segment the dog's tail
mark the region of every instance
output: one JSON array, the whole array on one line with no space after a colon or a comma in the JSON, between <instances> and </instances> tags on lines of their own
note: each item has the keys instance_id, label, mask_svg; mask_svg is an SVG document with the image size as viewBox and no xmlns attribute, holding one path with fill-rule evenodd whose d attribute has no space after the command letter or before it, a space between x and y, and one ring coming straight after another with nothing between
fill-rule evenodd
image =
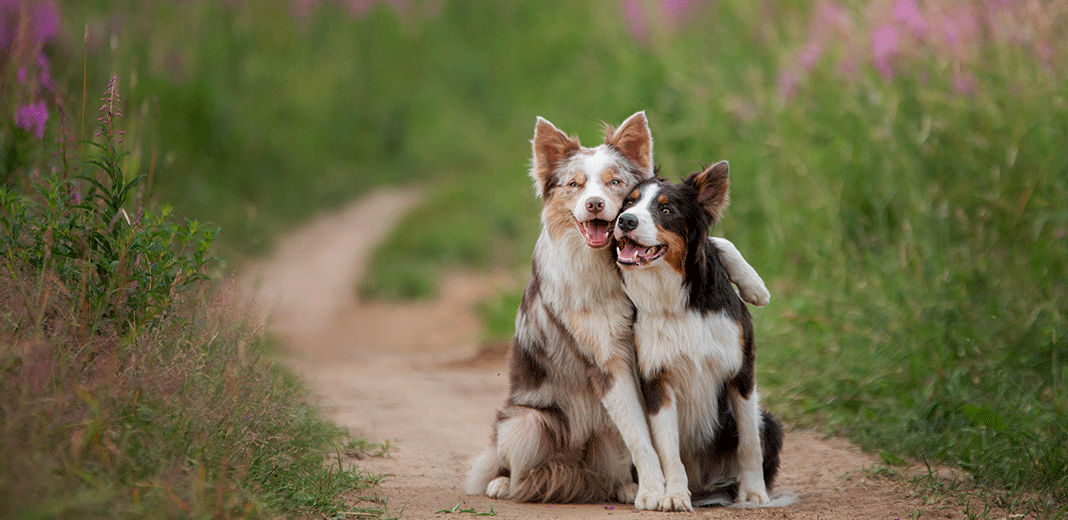
<instances>
[{"instance_id":1,"label":"dog's tail","mask_svg":"<svg viewBox=\"0 0 1068 520\"><path fill-rule=\"evenodd\" d=\"M489 481L495 477L499 471L500 463L498 459L497 451L494 446L491 446L473 459L469 468L465 486L465 492L469 495L481 495L486 493Z\"/></svg>"},{"instance_id":2,"label":"dog's tail","mask_svg":"<svg viewBox=\"0 0 1068 520\"><path fill-rule=\"evenodd\" d=\"M522 502L564 503L597 503L609 500L608 480L584 467L577 461L551 459L527 471L518 479L513 478L510 499Z\"/></svg>"}]
</instances>

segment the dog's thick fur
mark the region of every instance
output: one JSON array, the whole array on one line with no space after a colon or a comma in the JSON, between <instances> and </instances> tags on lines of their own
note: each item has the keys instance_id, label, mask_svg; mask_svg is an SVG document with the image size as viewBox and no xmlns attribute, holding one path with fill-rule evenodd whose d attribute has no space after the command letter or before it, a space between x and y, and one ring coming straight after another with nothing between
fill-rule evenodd
<instances>
[{"instance_id":1,"label":"dog's thick fur","mask_svg":"<svg viewBox=\"0 0 1068 520\"><path fill-rule=\"evenodd\" d=\"M728 163L720 162L677 185L656 178L639 183L628 197L616 223L617 259L622 268L625 291L637 309L634 332L640 380L649 416L651 434L666 478L666 490L660 510L692 510L690 495L725 490L740 502L764 504L778 468L783 432L775 418L760 409L754 374L755 353L752 322L747 308L731 288L726 267L715 243L706 240L709 228L717 222L727 201Z\"/></svg>"},{"instance_id":2,"label":"dog's thick fur","mask_svg":"<svg viewBox=\"0 0 1068 520\"><path fill-rule=\"evenodd\" d=\"M538 196L543 199L542 230L534 250L531 280L526 288L516 320L516 332L510 353L510 393L493 426L491 446L472 463L465 491L521 501L566 502L633 501L638 509L656 509L664 492L664 475L652 444L637 383L632 328L634 309L623 290L611 243L611 227L627 193L635 184L653 177L652 141L644 111L627 118L617 130L607 126L604 144L588 149L544 119L538 118L534 134L532 176ZM763 282L727 241L724 262L734 267L742 294L759 305L768 302ZM631 464L637 469L638 485L633 482Z\"/></svg>"}]
</instances>

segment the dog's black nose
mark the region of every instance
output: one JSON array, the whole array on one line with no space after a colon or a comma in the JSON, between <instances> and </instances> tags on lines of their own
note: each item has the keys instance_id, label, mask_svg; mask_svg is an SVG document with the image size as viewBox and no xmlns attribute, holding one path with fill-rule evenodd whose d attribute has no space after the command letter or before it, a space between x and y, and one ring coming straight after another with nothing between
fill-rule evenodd
<instances>
[{"instance_id":1,"label":"dog's black nose","mask_svg":"<svg viewBox=\"0 0 1068 520\"><path fill-rule=\"evenodd\" d=\"M636 229L638 225L638 221L637 217L628 213L619 216L617 220L617 226L621 231L628 232Z\"/></svg>"},{"instance_id":2,"label":"dog's black nose","mask_svg":"<svg viewBox=\"0 0 1068 520\"><path fill-rule=\"evenodd\" d=\"M604 210L605 204L602 198L597 197L593 197L588 199L585 204L587 211L595 215L599 213Z\"/></svg>"}]
</instances>

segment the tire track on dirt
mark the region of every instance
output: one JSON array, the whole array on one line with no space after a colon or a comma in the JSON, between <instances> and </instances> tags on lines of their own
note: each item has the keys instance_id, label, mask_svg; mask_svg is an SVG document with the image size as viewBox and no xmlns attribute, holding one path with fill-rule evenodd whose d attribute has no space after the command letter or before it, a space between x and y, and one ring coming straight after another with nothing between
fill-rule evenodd
<instances>
[{"instance_id":1,"label":"tire track on dirt","mask_svg":"<svg viewBox=\"0 0 1068 520\"><path fill-rule=\"evenodd\" d=\"M272 256L247 268L238 279L257 314L287 346L288 362L305 380L329 418L370 440L390 440L395 447L391 457L353 461L367 471L390 475L377 491L389 500L390 511L411 519L450 517L433 512L460 502L481 512L493 508L501 518L532 519L662 518L668 513L636 512L632 506L616 504L572 505L519 504L463 495L462 485L468 459L485 446L495 409L503 402L508 384L503 356L478 356L480 323L472 308L481 298L521 281L505 274L453 273L443 278L439 296L430 301L393 303L359 301L354 290L377 246L420 197L409 189L380 189L285 236ZM826 439L812 432L788 431L778 486L801 495L798 503L783 509L739 510L719 508L700 509L695 513L670 513L671 518L800 518L804 519L905 518L922 511L922 518L958 518L964 515L947 505L925 504L907 488L864 472L879 461L841 439Z\"/></svg>"}]
</instances>

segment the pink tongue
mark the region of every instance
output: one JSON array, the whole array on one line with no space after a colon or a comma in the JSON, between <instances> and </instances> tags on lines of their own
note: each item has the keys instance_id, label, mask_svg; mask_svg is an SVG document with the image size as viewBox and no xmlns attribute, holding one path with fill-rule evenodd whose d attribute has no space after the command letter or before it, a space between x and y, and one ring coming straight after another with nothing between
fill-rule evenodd
<instances>
[{"instance_id":1,"label":"pink tongue","mask_svg":"<svg viewBox=\"0 0 1068 520\"><path fill-rule=\"evenodd\" d=\"M633 263L638 261L639 254L645 250L646 248L628 241L624 246L619 249L618 256L622 260Z\"/></svg>"},{"instance_id":2,"label":"pink tongue","mask_svg":"<svg viewBox=\"0 0 1068 520\"><path fill-rule=\"evenodd\" d=\"M590 244L595 244L602 245L608 241L608 236L610 228L610 222L595 220L587 223L586 227L587 233L587 242Z\"/></svg>"}]
</instances>

